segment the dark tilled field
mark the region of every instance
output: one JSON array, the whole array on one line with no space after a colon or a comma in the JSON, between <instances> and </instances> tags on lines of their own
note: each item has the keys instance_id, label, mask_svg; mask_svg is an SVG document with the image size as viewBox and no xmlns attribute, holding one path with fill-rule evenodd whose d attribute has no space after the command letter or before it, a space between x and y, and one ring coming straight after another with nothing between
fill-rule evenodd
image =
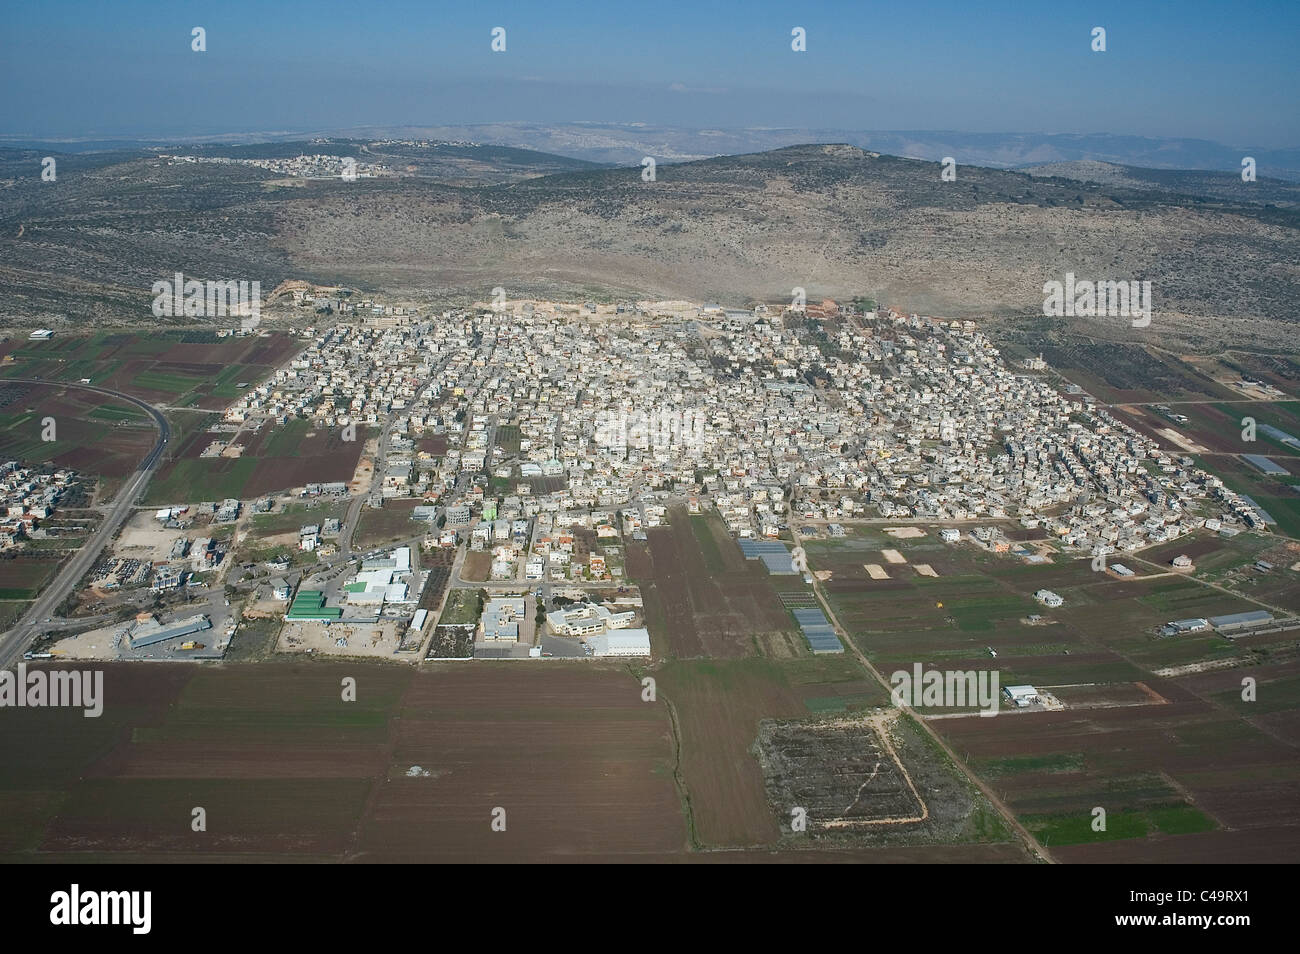
<instances>
[{"instance_id":1,"label":"dark tilled field","mask_svg":"<svg viewBox=\"0 0 1300 954\"><path fill-rule=\"evenodd\" d=\"M51 385L12 385L0 390L0 458L15 458L31 463L48 462L56 466L73 468L81 473L114 478L129 475L157 440L157 432L141 412L133 412L128 405L104 396ZM46 419L53 419L55 441L43 441Z\"/></svg>"},{"instance_id":2,"label":"dark tilled field","mask_svg":"<svg viewBox=\"0 0 1300 954\"><path fill-rule=\"evenodd\" d=\"M179 860L237 855L267 859L385 860L580 859L606 855L675 855L684 851L687 836L672 772L673 749L666 708L641 701L641 684L625 670L586 663L517 667L463 663L421 670L363 664L230 666L203 670L177 665L105 666L104 713L95 720L69 709L8 709L0 723L0 852L9 860L56 860L70 852L89 852L104 860L150 857ZM341 680L356 679L356 702L341 700ZM191 830L194 808L206 810L207 831ZM506 809L505 831L491 828L493 808Z\"/></svg>"},{"instance_id":3,"label":"dark tilled field","mask_svg":"<svg viewBox=\"0 0 1300 954\"><path fill-rule=\"evenodd\" d=\"M239 458L201 458L202 451L214 440L229 440L231 435L201 431L186 438L173 457L161 465L147 491L146 502L174 502L224 498L228 496L246 499L305 485L309 482L351 481L368 434L363 426L358 427L355 441L343 441L339 428L308 430L311 422L295 421L285 426L263 430L240 438L246 449Z\"/></svg>"},{"instance_id":4,"label":"dark tilled field","mask_svg":"<svg viewBox=\"0 0 1300 954\"><path fill-rule=\"evenodd\" d=\"M1079 860L1155 859L1160 855L1195 849L1169 849L1161 842L1193 838L1218 829L1238 833L1282 825L1300 827L1300 765L1293 740L1282 737L1261 718L1242 719L1204 693L1207 673L1194 679L1202 691L1192 692L1172 680L1148 679L1151 688L1169 700L1168 704L944 720L933 723L956 751L984 775L1027 825L1066 845L1132 840L1136 846L1127 854L1117 847L1091 857L1081 852ZM1096 806L1123 822L1107 833L1092 833L1086 821ZM1214 674L1239 690L1241 672ZM1233 852L1244 859L1251 838L1244 836Z\"/></svg>"},{"instance_id":5,"label":"dark tilled field","mask_svg":"<svg viewBox=\"0 0 1300 954\"><path fill-rule=\"evenodd\" d=\"M450 860L578 859L599 854L669 853L686 847L686 830L672 776L672 742L664 704L642 702L640 683L625 671L552 663L529 667L464 663L428 678L421 672L403 698L391 740L389 774L375 786L357 844L363 861L418 853ZM505 831L492 830L493 812L504 809ZM406 777L414 764L432 772L429 777Z\"/></svg>"},{"instance_id":6,"label":"dark tilled field","mask_svg":"<svg viewBox=\"0 0 1300 954\"><path fill-rule=\"evenodd\" d=\"M671 526L649 528L647 544L630 543L627 549L627 575L641 586L648 624L658 655L680 658L702 657L737 658L760 653L761 635L797 629L792 616L783 607L761 563L744 560L733 540L708 528L706 537L698 535L683 507L671 513Z\"/></svg>"}]
</instances>

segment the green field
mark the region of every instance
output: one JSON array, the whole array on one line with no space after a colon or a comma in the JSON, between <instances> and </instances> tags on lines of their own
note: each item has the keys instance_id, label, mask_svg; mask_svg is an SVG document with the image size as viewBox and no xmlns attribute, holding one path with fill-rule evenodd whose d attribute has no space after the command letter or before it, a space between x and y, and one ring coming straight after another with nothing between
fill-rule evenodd
<instances>
[{"instance_id":1,"label":"green field","mask_svg":"<svg viewBox=\"0 0 1300 954\"><path fill-rule=\"evenodd\" d=\"M1046 847L1140 838L1153 834L1176 835L1210 831L1216 828L1215 822L1190 804L1168 804L1145 809L1107 812L1104 831L1094 831L1091 812L1066 815L1036 815L1022 816L1022 821Z\"/></svg>"},{"instance_id":2,"label":"green field","mask_svg":"<svg viewBox=\"0 0 1300 954\"><path fill-rule=\"evenodd\" d=\"M249 364L247 358L276 353L279 342L269 347L258 337L216 337L213 333L200 331L162 330L149 333L98 333L91 335L61 335L45 343L18 343L8 351L0 368L0 377L37 377L51 381L75 382L86 378L96 385L156 398L161 394L188 404L207 397L231 401L241 394L236 384L260 382L273 369L265 364Z\"/></svg>"},{"instance_id":3,"label":"green field","mask_svg":"<svg viewBox=\"0 0 1300 954\"><path fill-rule=\"evenodd\" d=\"M29 600L35 598L48 580L52 578L60 565L60 559L36 559L19 556L13 559L0 560L0 600Z\"/></svg>"},{"instance_id":4,"label":"green field","mask_svg":"<svg viewBox=\"0 0 1300 954\"><path fill-rule=\"evenodd\" d=\"M1026 756L979 760L974 766L983 776L993 778L1024 773L1069 773L1081 771L1084 766L1084 757L1082 753L1056 753L1042 756Z\"/></svg>"},{"instance_id":5,"label":"green field","mask_svg":"<svg viewBox=\"0 0 1300 954\"><path fill-rule=\"evenodd\" d=\"M304 503L293 503L274 513L255 514L252 518L252 527L257 536L270 536L298 530L303 526L309 524L323 525L326 520L333 518L341 520L345 514L348 506L346 502L335 503L320 500Z\"/></svg>"},{"instance_id":6,"label":"green field","mask_svg":"<svg viewBox=\"0 0 1300 954\"><path fill-rule=\"evenodd\" d=\"M296 418L275 429L266 441L262 450L263 455L269 457L282 457L294 455L297 451L299 444L312 427L312 422L306 419Z\"/></svg>"},{"instance_id":7,"label":"green field","mask_svg":"<svg viewBox=\"0 0 1300 954\"><path fill-rule=\"evenodd\" d=\"M482 605L478 589L458 588L452 590L449 594L442 614L438 621L438 625L469 624L477 623L482 613Z\"/></svg>"},{"instance_id":8,"label":"green field","mask_svg":"<svg viewBox=\"0 0 1300 954\"><path fill-rule=\"evenodd\" d=\"M215 396L233 399L238 398L243 392L236 386L240 383L245 383L260 377L261 370L243 365L236 364L228 367L217 376L211 387L210 393Z\"/></svg>"},{"instance_id":9,"label":"green field","mask_svg":"<svg viewBox=\"0 0 1300 954\"><path fill-rule=\"evenodd\" d=\"M114 421L135 421L144 420L148 417L144 411L133 406L116 406L106 405L92 409L87 416L96 420Z\"/></svg>"},{"instance_id":10,"label":"green field","mask_svg":"<svg viewBox=\"0 0 1300 954\"><path fill-rule=\"evenodd\" d=\"M239 498L257 463L255 458L233 458L184 459L176 461L164 479L161 472L155 476L149 488L148 499L177 501L216 500L232 497Z\"/></svg>"}]
</instances>

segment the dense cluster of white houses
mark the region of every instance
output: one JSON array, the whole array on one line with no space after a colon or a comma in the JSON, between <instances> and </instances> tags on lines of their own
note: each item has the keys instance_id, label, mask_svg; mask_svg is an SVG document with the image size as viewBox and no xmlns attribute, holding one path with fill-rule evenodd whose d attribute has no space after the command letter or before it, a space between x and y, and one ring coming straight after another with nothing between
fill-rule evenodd
<instances>
[{"instance_id":1,"label":"dense cluster of white houses","mask_svg":"<svg viewBox=\"0 0 1300 954\"><path fill-rule=\"evenodd\" d=\"M742 535L774 535L787 517L829 521L878 516L939 522L1017 520L1083 550L1124 551L1175 538L1200 525L1222 530L1263 523L1255 509L1212 476L1096 406L1088 394L1063 392L1044 376L1013 371L974 323L874 312L841 315L833 324L794 310L659 312L645 305L609 307L517 303L427 317L405 314L389 327L345 325L307 332L308 348L226 411L227 420L308 418L327 428L361 424L388 428L376 494L438 499L451 490L445 525L482 536L479 546L527 546L517 521L536 517L544 535L579 522L599 528L619 514L626 532L661 519L647 492L667 489L696 499L708 493L732 531Z\"/></svg>"},{"instance_id":2,"label":"dense cluster of white houses","mask_svg":"<svg viewBox=\"0 0 1300 954\"><path fill-rule=\"evenodd\" d=\"M0 550L20 545L25 539L39 534L41 521L54 513L57 504L77 477L74 471L63 469L45 472L22 466L18 461L0 462L0 505L3 509L0 519Z\"/></svg>"},{"instance_id":3,"label":"dense cluster of white houses","mask_svg":"<svg viewBox=\"0 0 1300 954\"><path fill-rule=\"evenodd\" d=\"M198 163L254 167L286 176L312 178L330 178L343 177L368 178L390 175L392 170L382 164L363 161L348 157L326 154L301 154L296 156L272 158L236 158L216 156L178 155L160 153L157 158L168 164L183 163Z\"/></svg>"}]
</instances>

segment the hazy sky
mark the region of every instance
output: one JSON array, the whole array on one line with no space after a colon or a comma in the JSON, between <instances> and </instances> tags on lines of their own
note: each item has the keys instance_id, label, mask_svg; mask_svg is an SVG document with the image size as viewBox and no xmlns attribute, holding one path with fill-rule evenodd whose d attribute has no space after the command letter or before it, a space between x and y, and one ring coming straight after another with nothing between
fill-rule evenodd
<instances>
[{"instance_id":1,"label":"hazy sky","mask_svg":"<svg viewBox=\"0 0 1300 954\"><path fill-rule=\"evenodd\" d=\"M522 121L643 122L687 127L748 126L1126 134L1211 139L1231 145L1300 146L1300 0L1213 2L978 2L974 0L814 3L649 0L644 3L481 3L224 0L220 2L23 2L5 0L0 37L0 133L36 137L180 136L231 132L316 130L366 124L427 125ZM1107 53L1090 50L1092 27L1107 28ZM807 53L791 52L791 28L807 30ZM191 28L206 28L207 52L191 51ZM506 28L506 52L491 52L491 29Z\"/></svg>"}]
</instances>

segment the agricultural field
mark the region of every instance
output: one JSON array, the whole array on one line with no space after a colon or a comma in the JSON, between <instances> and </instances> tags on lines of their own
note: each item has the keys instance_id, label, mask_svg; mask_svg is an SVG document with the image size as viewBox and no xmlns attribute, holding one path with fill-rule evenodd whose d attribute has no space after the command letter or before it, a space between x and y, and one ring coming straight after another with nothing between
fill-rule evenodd
<instances>
[{"instance_id":1,"label":"agricultural field","mask_svg":"<svg viewBox=\"0 0 1300 954\"><path fill-rule=\"evenodd\" d=\"M95 386L121 391L168 409L174 432L169 452L183 459L187 440L199 440L193 432L201 417L194 410L221 410L242 393L237 384L257 384L299 348L297 341L284 335L217 338L212 332L169 331L155 334L101 332L90 336L58 336L42 343L9 339L0 343L0 457L65 466L100 478L99 498L109 497L151 449L157 436L150 418L138 408L102 394L59 386L88 380ZM256 461L217 459L204 468L176 458L165 465L172 489L186 485L222 498L233 488L262 492L276 482L254 466ZM6 378L40 378L41 384L7 383ZM45 440L48 420L53 419L55 440Z\"/></svg>"},{"instance_id":2,"label":"agricultural field","mask_svg":"<svg viewBox=\"0 0 1300 954\"><path fill-rule=\"evenodd\" d=\"M686 846L686 828L673 778L671 733L665 707L641 702L641 684L627 672L584 661L573 664L554 662L532 666L448 664L426 678L418 673L402 700L390 763L389 780L377 789L372 807L362 826L359 848L366 860L404 860L431 857L471 860L549 857L622 858L683 852ZM492 808L505 809L507 831L490 830ZM412 764L430 771L430 777L405 778Z\"/></svg>"},{"instance_id":3,"label":"agricultural field","mask_svg":"<svg viewBox=\"0 0 1300 954\"><path fill-rule=\"evenodd\" d=\"M1143 559L1158 566L1166 566L1177 556L1185 554L1193 560L1194 568L1186 574L1194 579L1208 581L1228 589L1246 599L1255 601L1279 615L1300 613L1300 542L1271 534L1241 534L1231 539L1207 532L1200 532L1175 543L1145 550L1140 554ZM1260 560L1272 564L1273 570L1262 571L1255 566Z\"/></svg>"},{"instance_id":4,"label":"agricultural field","mask_svg":"<svg viewBox=\"0 0 1300 954\"><path fill-rule=\"evenodd\" d=\"M1139 551L1139 557L1150 563L1167 569L1177 556L1185 554L1192 559L1194 565L1193 578L1218 582L1227 578L1234 572L1260 558L1259 554L1277 542L1266 536L1254 534L1241 534L1233 538L1209 531L1201 530L1170 543L1162 544Z\"/></svg>"},{"instance_id":5,"label":"agricultural field","mask_svg":"<svg viewBox=\"0 0 1300 954\"><path fill-rule=\"evenodd\" d=\"M175 456L162 465L150 484L144 501L149 505L224 499L230 497L244 500L306 485L310 482L352 481L366 438L366 427L358 426L355 441L344 441L340 428L315 427L310 420L294 419L281 426L265 424L260 431L242 433L236 441L245 447L239 457L201 457L204 450L214 440L230 441L233 435L197 429L179 443Z\"/></svg>"},{"instance_id":6,"label":"agricultural field","mask_svg":"<svg viewBox=\"0 0 1300 954\"><path fill-rule=\"evenodd\" d=\"M1099 400L1109 403L1143 403L1181 400L1232 399L1236 394L1193 366L1137 344L1099 343L1082 338L1063 337L1057 342L1049 342L1040 349L1046 361L1066 378L1081 386Z\"/></svg>"},{"instance_id":7,"label":"agricultural field","mask_svg":"<svg viewBox=\"0 0 1300 954\"><path fill-rule=\"evenodd\" d=\"M485 857L609 858L681 853L686 832L671 771L671 744L666 711L641 702L639 684L625 671L590 666L484 667L462 664L423 671L375 666L297 666L271 664L198 670L182 666L105 666L105 713L92 721L72 709L16 709L0 725L0 851L7 860L73 857L106 860L480 860ZM342 702L340 684L345 675L357 679L356 702ZM195 805L207 812L207 831L192 832L189 819ZM506 831L491 830L492 810L505 808Z\"/></svg>"},{"instance_id":8,"label":"agricultural field","mask_svg":"<svg viewBox=\"0 0 1300 954\"><path fill-rule=\"evenodd\" d=\"M966 543L950 547L938 542L933 530L922 539L894 541L873 530L844 540L805 542L811 568L833 573L822 586L838 619L881 671L905 670L917 661L957 669L999 669L1003 685L1025 683L1039 686L1136 681L1150 668L1236 659L1243 663L1252 658L1249 647L1210 633L1177 638L1157 637L1155 630L1170 620L1233 613L1261 608L1245 596L1203 585L1184 575L1129 557L1138 575L1128 580L1093 571L1089 560L1059 554L1054 562L1032 565L1013 557L995 556ZM907 562L887 565L888 579L872 579L862 566L870 562L884 563L880 548L897 549ZM1036 590L1051 589L1065 598L1064 606L1050 610L1032 598ZM915 571L916 564L932 567L935 578ZM1252 545L1241 539L1231 546L1247 549Z\"/></svg>"},{"instance_id":9,"label":"agricultural field","mask_svg":"<svg viewBox=\"0 0 1300 954\"><path fill-rule=\"evenodd\" d=\"M1155 857L1165 860L1245 860L1260 851L1265 827L1279 839L1264 855L1282 861L1300 842L1300 763L1293 756L1300 737L1300 632L1233 640L1206 631L1182 637L1159 637L1153 630L1169 620L1257 609L1240 577L1265 552L1277 556L1278 570L1262 579L1284 591L1286 540L1246 533L1230 540L1205 533L1122 560L1138 571L1131 579L1093 571L1089 560L1058 555L1055 562L1032 565L965 544L937 545L934 535L900 541L868 528L843 540L807 541L810 568L833 573L823 586L834 612L878 669L885 672L921 664L942 669L999 671L1001 685L1028 684L1054 692L1066 707L1060 711L1004 711L996 719L950 713L930 723L1058 860L1127 862ZM1167 561L1186 551L1198 567L1191 576L1172 572ZM1032 598L1040 587L1060 593L1065 605L1049 610ZM1259 700L1241 702L1242 679L1258 680ZM862 568L867 563L884 564L890 579L873 579ZM1092 830L1093 807L1107 811L1106 831ZM905 563L885 562L883 549L897 549ZM910 569L921 562L935 569L937 578ZM1230 590L1199 583L1202 572ZM1026 613L1042 617L1030 625Z\"/></svg>"},{"instance_id":10,"label":"agricultural field","mask_svg":"<svg viewBox=\"0 0 1300 954\"><path fill-rule=\"evenodd\" d=\"M1287 467L1291 473L1287 477L1266 475L1238 457L1232 456L1201 457L1194 455L1198 463L1215 474L1231 489L1248 496L1275 521L1274 531L1300 540L1300 458L1269 457L1276 463Z\"/></svg>"},{"instance_id":11,"label":"agricultural field","mask_svg":"<svg viewBox=\"0 0 1300 954\"><path fill-rule=\"evenodd\" d=\"M1148 676L1146 682L1166 704L1032 713L989 719L948 719L932 723L959 754L979 773L1058 860L1123 862L1156 857L1170 861L1288 860L1300 844L1300 765L1294 757L1295 738L1286 739L1266 720L1294 723L1296 699L1286 690L1275 712L1249 712L1240 700L1242 676L1263 671L1248 667L1167 680ZM1094 807L1107 812L1106 830L1092 829ZM1258 855L1264 833L1277 842ZM1222 688L1224 700L1214 698L1213 689Z\"/></svg>"},{"instance_id":12,"label":"agricultural field","mask_svg":"<svg viewBox=\"0 0 1300 954\"><path fill-rule=\"evenodd\" d=\"M1249 496L1276 521L1276 531L1300 539L1300 450L1283 442L1278 435L1287 434L1300 438L1300 402L1253 402L1240 400L1230 403L1219 402L1171 403L1169 411L1189 418L1187 424L1175 423L1153 407L1125 406L1112 409L1120 417L1174 453L1191 455L1198 465L1221 478L1233 490ZM1240 457L1244 454L1262 455L1289 473L1268 475ZM1255 421L1253 441L1243 440L1244 420ZM1170 433L1180 435L1179 441L1171 439Z\"/></svg>"},{"instance_id":13,"label":"agricultural field","mask_svg":"<svg viewBox=\"0 0 1300 954\"><path fill-rule=\"evenodd\" d=\"M647 529L647 542L629 541L626 554L627 577L641 586L647 626L658 658L737 658L756 655L789 656L809 653L793 619L777 597L770 578L760 561L747 561L716 515L689 518L684 507L670 511L670 525Z\"/></svg>"},{"instance_id":14,"label":"agricultural field","mask_svg":"<svg viewBox=\"0 0 1300 954\"><path fill-rule=\"evenodd\" d=\"M17 600L24 601L34 599L46 583L55 573L60 563L59 554L51 555L19 555L5 554L0 560L0 600Z\"/></svg>"},{"instance_id":15,"label":"agricultural field","mask_svg":"<svg viewBox=\"0 0 1300 954\"><path fill-rule=\"evenodd\" d=\"M54 384L5 383L0 377L0 459L18 459L30 464L46 463L58 467L67 467L102 479L101 496L115 488L122 479L132 473L157 440L157 432L152 423L140 409L103 395L76 389L66 389ZM51 420L54 440L44 440Z\"/></svg>"},{"instance_id":16,"label":"agricultural field","mask_svg":"<svg viewBox=\"0 0 1300 954\"><path fill-rule=\"evenodd\" d=\"M694 840L704 847L773 845L782 839L778 816L768 807L762 769L753 752L762 719L804 719L816 714L855 711L888 702L887 693L849 656L819 656L800 659L776 660L755 657L718 661L682 660L668 662L655 671L659 695L672 705L679 739L681 772L688 799Z\"/></svg>"},{"instance_id":17,"label":"agricultural field","mask_svg":"<svg viewBox=\"0 0 1300 954\"><path fill-rule=\"evenodd\" d=\"M354 544L364 550L421 536L429 532L431 526L427 521L415 521L411 515L414 508L425 503L422 499L409 499L395 500L385 500L383 508L363 507Z\"/></svg>"},{"instance_id":18,"label":"agricultural field","mask_svg":"<svg viewBox=\"0 0 1300 954\"><path fill-rule=\"evenodd\" d=\"M43 342L11 340L0 343L0 377L38 377L46 380L75 382L86 377L97 386L118 390L157 404L175 404L213 410L223 408L241 393L237 384L257 384L301 347L292 337L281 334L218 337L212 332L168 330L156 333L114 332L106 331L87 336L58 336Z\"/></svg>"},{"instance_id":19,"label":"agricultural field","mask_svg":"<svg viewBox=\"0 0 1300 954\"><path fill-rule=\"evenodd\" d=\"M1300 438L1300 401L1271 402L1237 400L1232 402L1173 403L1169 405L1171 412L1189 418L1187 423L1175 423L1153 407L1120 407L1113 410L1122 418L1161 442L1167 448L1177 452L1177 446L1159 434L1159 429L1171 428L1209 451L1212 455L1252 453L1283 458L1300 456L1300 449L1285 444L1270 431L1270 427ZM1242 440L1247 417L1255 422L1254 441ZM1211 467L1215 462L1212 456L1208 463Z\"/></svg>"},{"instance_id":20,"label":"agricultural field","mask_svg":"<svg viewBox=\"0 0 1300 954\"><path fill-rule=\"evenodd\" d=\"M806 813L806 834L810 841L874 846L961 843L1011 843L1014 835L987 799L956 770L940 747L909 717L886 713L878 716L843 718L811 722L764 722L758 744L770 803L788 840L804 837L792 830L791 806L803 807Z\"/></svg>"}]
</instances>

